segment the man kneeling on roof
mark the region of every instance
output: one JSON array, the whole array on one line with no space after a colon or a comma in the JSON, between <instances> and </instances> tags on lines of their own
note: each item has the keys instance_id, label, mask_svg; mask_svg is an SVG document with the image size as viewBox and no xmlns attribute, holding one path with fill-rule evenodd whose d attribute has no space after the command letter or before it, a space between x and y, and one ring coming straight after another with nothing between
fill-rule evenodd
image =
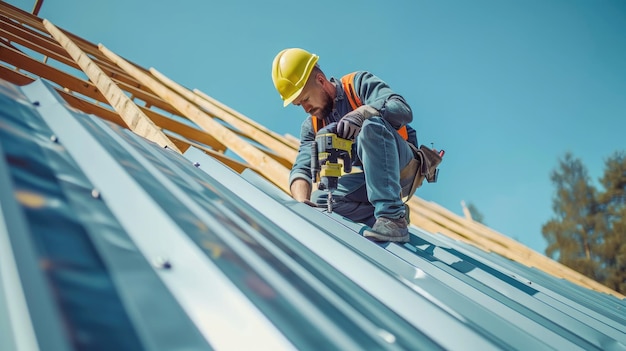
<instances>
[{"instance_id":1,"label":"man kneeling on roof","mask_svg":"<svg viewBox=\"0 0 626 351\"><path fill-rule=\"evenodd\" d=\"M328 79L317 63L319 57L303 49L290 48L280 51L273 61L272 74L274 85L287 107L290 103L302 107L308 116L301 125L300 148L289 177L291 195L295 200L317 206L326 206L327 193L318 189L312 192L311 143L315 141L317 130L336 121L337 135L342 138L353 140L353 166L361 167L363 172L345 174L339 178L338 187L333 193L335 212L356 222L364 223L372 228L364 231L364 236L375 241L409 242L408 209L403 198L409 198L420 184L415 183L418 166L415 165L415 153L418 149L416 133L409 125L413 118L411 109L403 97L395 92L381 79L368 71L358 71L339 79L332 78Z\"/></svg>"}]
</instances>

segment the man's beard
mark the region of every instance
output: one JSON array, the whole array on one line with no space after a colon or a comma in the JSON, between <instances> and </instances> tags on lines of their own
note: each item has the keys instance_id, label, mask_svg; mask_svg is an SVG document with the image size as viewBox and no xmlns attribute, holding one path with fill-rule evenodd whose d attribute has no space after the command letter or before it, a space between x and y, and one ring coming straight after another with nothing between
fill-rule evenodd
<instances>
[{"instance_id":1,"label":"man's beard","mask_svg":"<svg viewBox=\"0 0 626 351\"><path fill-rule=\"evenodd\" d=\"M317 117L321 119L326 119L331 114L333 107L333 102L334 102L330 95L326 93L325 95L326 99L324 100L326 100Z\"/></svg>"}]
</instances>

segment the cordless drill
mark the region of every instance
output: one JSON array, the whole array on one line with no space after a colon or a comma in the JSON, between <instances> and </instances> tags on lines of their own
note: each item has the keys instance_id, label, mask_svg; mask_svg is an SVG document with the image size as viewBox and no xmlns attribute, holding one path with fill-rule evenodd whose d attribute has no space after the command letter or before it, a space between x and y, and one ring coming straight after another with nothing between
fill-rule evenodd
<instances>
[{"instance_id":1,"label":"cordless drill","mask_svg":"<svg viewBox=\"0 0 626 351\"><path fill-rule=\"evenodd\" d=\"M342 166L339 160L343 160L343 172L350 173L352 169L352 157L351 153L353 141L338 137L336 133L336 123L332 123L318 131L316 135L315 142L311 142L311 169L314 182L319 181L318 189L328 191L327 209L330 214L332 211L332 193L337 189L339 177L342 175Z\"/></svg>"}]
</instances>

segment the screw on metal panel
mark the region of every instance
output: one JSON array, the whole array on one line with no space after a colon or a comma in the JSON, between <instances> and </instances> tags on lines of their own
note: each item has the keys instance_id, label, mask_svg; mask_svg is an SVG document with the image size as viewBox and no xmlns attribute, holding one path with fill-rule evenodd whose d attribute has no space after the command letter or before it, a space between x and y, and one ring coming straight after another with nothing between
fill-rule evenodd
<instances>
[{"instance_id":1,"label":"screw on metal panel","mask_svg":"<svg viewBox=\"0 0 626 351\"><path fill-rule=\"evenodd\" d=\"M92 189L91 194L93 198L98 199L101 197L101 193L96 189Z\"/></svg>"},{"instance_id":2,"label":"screw on metal panel","mask_svg":"<svg viewBox=\"0 0 626 351\"><path fill-rule=\"evenodd\" d=\"M193 165L196 167L199 167L200 165L200 163L196 162L195 161Z\"/></svg>"},{"instance_id":3,"label":"screw on metal panel","mask_svg":"<svg viewBox=\"0 0 626 351\"><path fill-rule=\"evenodd\" d=\"M396 336L387 331L382 329L379 329L378 331L378 335L386 342L390 344L395 343L396 341Z\"/></svg>"},{"instance_id":4,"label":"screw on metal panel","mask_svg":"<svg viewBox=\"0 0 626 351\"><path fill-rule=\"evenodd\" d=\"M166 259L162 257L157 257L153 262L153 264L155 268L168 270L172 268L172 266L170 262Z\"/></svg>"},{"instance_id":5,"label":"screw on metal panel","mask_svg":"<svg viewBox=\"0 0 626 351\"><path fill-rule=\"evenodd\" d=\"M35 106L40 106L40 102L38 101L34 101L32 104Z\"/></svg>"},{"instance_id":6,"label":"screw on metal panel","mask_svg":"<svg viewBox=\"0 0 626 351\"><path fill-rule=\"evenodd\" d=\"M51 135L50 138L51 141L55 143L59 142L58 141L58 137L55 135Z\"/></svg>"}]
</instances>

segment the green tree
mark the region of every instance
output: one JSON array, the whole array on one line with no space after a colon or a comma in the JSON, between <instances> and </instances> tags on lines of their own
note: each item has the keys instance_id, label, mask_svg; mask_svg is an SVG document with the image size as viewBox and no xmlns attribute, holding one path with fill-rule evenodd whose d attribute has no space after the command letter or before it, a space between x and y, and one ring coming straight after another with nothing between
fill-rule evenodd
<instances>
[{"instance_id":1,"label":"green tree","mask_svg":"<svg viewBox=\"0 0 626 351\"><path fill-rule=\"evenodd\" d=\"M601 234L598 227L598 213L600 209L596 200L597 191L590 183L587 170L580 160L573 157L571 153L567 153L564 158L559 160L559 167L551 173L551 180L556 187L556 191L553 200L554 217L543 226L542 233L547 242L546 255L583 274L595 280L600 281L602 277L600 273L601 269L596 252L601 240Z\"/></svg>"},{"instance_id":2,"label":"green tree","mask_svg":"<svg viewBox=\"0 0 626 351\"><path fill-rule=\"evenodd\" d=\"M601 260L604 275L603 283L614 290L621 292L626 292L626 156L624 152L616 152L605 161L605 171L603 177L599 180L605 190L598 197L598 201L603 214L603 230L604 232L602 244L599 248L598 253Z\"/></svg>"},{"instance_id":3,"label":"green tree","mask_svg":"<svg viewBox=\"0 0 626 351\"><path fill-rule=\"evenodd\" d=\"M551 174L551 179L556 188L553 200L554 217L543 226L542 233L547 242L546 255L553 258L579 272L621 293L626 293L626 153L616 152L606 160L603 177L599 179L602 189L598 190L591 183L586 169L580 160L567 153L559 162L559 166Z\"/></svg>"}]
</instances>

